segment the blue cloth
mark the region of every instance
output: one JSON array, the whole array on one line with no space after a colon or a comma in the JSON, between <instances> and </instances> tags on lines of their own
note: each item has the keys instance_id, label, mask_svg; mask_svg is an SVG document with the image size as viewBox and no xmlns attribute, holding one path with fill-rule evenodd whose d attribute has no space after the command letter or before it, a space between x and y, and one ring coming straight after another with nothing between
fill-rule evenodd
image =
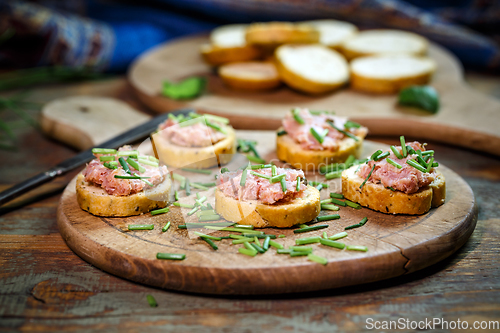
<instances>
[{"instance_id":1,"label":"blue cloth","mask_svg":"<svg viewBox=\"0 0 500 333\"><path fill-rule=\"evenodd\" d=\"M196 33L206 32L221 24L277 20L300 20L330 18L353 22L363 28L392 28L414 31L448 48L461 60L465 67L491 71L500 71L500 45L495 39L500 40L500 3L496 1L466 0L406 0L315 0L305 1L283 0L279 1L267 0L149 0L144 4L138 1L80 0L80 5L73 8L56 8L58 2L45 0L49 8L21 1L0 0L0 19L4 19L14 27L23 26L23 33L38 35L40 41L40 51L35 63L22 63L21 58L13 56L12 48L20 43L0 42L0 64L17 64L26 66L62 64L73 66L86 66L101 71L123 72L134 58L149 48L172 39ZM80 13L77 8L85 8Z\"/></svg>"}]
</instances>

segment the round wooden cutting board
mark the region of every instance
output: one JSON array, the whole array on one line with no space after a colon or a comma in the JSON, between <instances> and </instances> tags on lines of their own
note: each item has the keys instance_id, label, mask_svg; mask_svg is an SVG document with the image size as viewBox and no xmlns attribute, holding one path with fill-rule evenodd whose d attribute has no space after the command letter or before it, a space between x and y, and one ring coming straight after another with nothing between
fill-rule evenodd
<instances>
[{"instance_id":1,"label":"round wooden cutting board","mask_svg":"<svg viewBox=\"0 0 500 333\"><path fill-rule=\"evenodd\" d=\"M347 87L331 93L317 96L309 96L294 91L286 86L267 92L245 92L227 88L216 74L214 70L203 62L199 53L200 45L208 41L207 37L196 36L183 38L161 45L148 51L139 57L131 66L128 74L129 82L143 103L158 112L167 112L182 107L192 107L196 109L229 117L235 127L245 129L262 129L274 130L280 126L280 121L292 107L306 107L317 110L333 110L339 115L349 117L370 129L370 135L403 135L461 146L493 154L500 155L500 133L497 128L500 123L500 101L494 99L475 91L464 82L461 66L456 58L443 48L435 44L430 43L429 56L436 61L438 67L431 84L440 94L440 111L433 115L415 108L398 106L397 95L376 95L357 92ZM208 85L205 93L197 98L185 101L176 101L160 95L163 80L175 82L192 76L205 76L208 80Z\"/></svg>"},{"instance_id":2,"label":"round wooden cutting board","mask_svg":"<svg viewBox=\"0 0 500 333\"><path fill-rule=\"evenodd\" d=\"M368 247L368 252L349 251L313 244L314 253L328 259L328 265L308 261L307 257L293 257L278 253L271 247L266 253L250 257L238 253L239 245L232 245L230 238L216 242L219 248L216 252L206 243L193 234L193 229L178 229L178 225L191 220L186 216L187 210L172 206L169 213L155 216L145 215L126 218L103 218L94 216L80 209L76 201L75 179L69 184L62 195L58 209L58 226L63 237L71 249L83 259L107 272L138 282L167 289L213 294L265 294L299 292L333 288L370 282L402 275L427 267L447 257L463 245L474 230L477 217L473 192L466 182L450 169L441 165L440 169L446 178L447 188L446 203L422 216L395 216L383 214L364 208L358 210L348 207L341 207L339 220L319 222L330 225L326 229L300 234L293 234L293 228L281 229L263 229L266 233L287 236L274 240L287 247L295 245L295 239L321 235L325 230L329 236L344 231L344 227L357 223L364 217L368 217L368 222L362 227L348 231L348 236L340 241L350 245L364 245ZM238 131L238 137L259 141L258 150L268 162L276 158L274 148L275 132ZM184 253L187 258L182 261L157 260L157 252ZM340 192L340 180L328 181L329 187L321 191L323 199L329 196L329 192ZM127 231L128 224L155 224L154 230L144 231ZM362 156L370 155L374 150L388 147L377 143L366 141ZM212 181L216 170L210 175L189 174L190 179ZM228 235L230 232L202 229L196 230L218 236ZM308 180L326 181L322 175L307 174ZM170 229L164 233L160 230L168 221L172 222ZM195 189L190 197L181 200L193 200ZM213 189L202 194L209 196Z\"/></svg>"}]
</instances>

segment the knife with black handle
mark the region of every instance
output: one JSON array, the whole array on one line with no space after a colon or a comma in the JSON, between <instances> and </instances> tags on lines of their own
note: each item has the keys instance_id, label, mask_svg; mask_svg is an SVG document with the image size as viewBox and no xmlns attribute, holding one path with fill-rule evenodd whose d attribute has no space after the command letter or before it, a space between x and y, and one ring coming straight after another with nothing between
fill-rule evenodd
<instances>
[{"instance_id":1,"label":"knife with black handle","mask_svg":"<svg viewBox=\"0 0 500 333\"><path fill-rule=\"evenodd\" d=\"M82 152L75 156L62 162L45 172L41 173L18 184L0 193L0 206L37 187L48 182L56 177L60 176L86 163L94 158L92 148ZM148 136L157 129L158 125L167 119L169 112L155 117L147 122L125 132L103 143L99 144L99 147L115 149L126 144L139 140ZM191 109L183 109L171 112L174 115L182 114L187 115L195 110Z\"/></svg>"}]
</instances>

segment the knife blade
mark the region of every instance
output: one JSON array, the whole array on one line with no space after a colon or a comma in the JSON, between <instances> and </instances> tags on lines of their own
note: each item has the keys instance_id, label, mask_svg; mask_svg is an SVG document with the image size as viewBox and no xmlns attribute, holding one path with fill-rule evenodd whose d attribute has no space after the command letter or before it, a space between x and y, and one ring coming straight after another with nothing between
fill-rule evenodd
<instances>
[{"instance_id":1,"label":"knife blade","mask_svg":"<svg viewBox=\"0 0 500 333\"><path fill-rule=\"evenodd\" d=\"M90 148L62 162L45 172L39 174L7 189L0 193L0 206L37 187L48 182L56 177L63 175L72 170L84 164L93 159L92 148ZM126 144L139 140L148 136L157 129L158 125L167 119L169 114L177 115L181 114L186 115L190 112L194 112L194 109L182 109L159 115L150 120L111 139L98 145L100 147L116 149Z\"/></svg>"}]
</instances>

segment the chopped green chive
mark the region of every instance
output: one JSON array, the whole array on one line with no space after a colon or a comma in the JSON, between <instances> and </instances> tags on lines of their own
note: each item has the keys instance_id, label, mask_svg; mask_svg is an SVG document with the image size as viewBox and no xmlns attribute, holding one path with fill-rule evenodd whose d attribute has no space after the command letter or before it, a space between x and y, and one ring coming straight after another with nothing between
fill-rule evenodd
<instances>
[{"instance_id":1,"label":"chopped green chive","mask_svg":"<svg viewBox=\"0 0 500 333\"><path fill-rule=\"evenodd\" d=\"M299 115L300 111L298 108L296 108L292 110L293 118L294 116L295 121L301 125L304 125L305 123L304 119Z\"/></svg>"},{"instance_id":2,"label":"chopped green chive","mask_svg":"<svg viewBox=\"0 0 500 333\"><path fill-rule=\"evenodd\" d=\"M322 237L326 239L328 238L327 233L328 232L324 231Z\"/></svg>"},{"instance_id":3,"label":"chopped green chive","mask_svg":"<svg viewBox=\"0 0 500 333\"><path fill-rule=\"evenodd\" d=\"M186 256L185 254L164 253L157 253L156 257L157 259L176 260L184 260Z\"/></svg>"},{"instance_id":4,"label":"chopped green chive","mask_svg":"<svg viewBox=\"0 0 500 333\"><path fill-rule=\"evenodd\" d=\"M343 170L340 170L336 171L330 172L326 174L325 173L325 178L328 180L339 178L343 175L342 174Z\"/></svg>"},{"instance_id":5,"label":"chopped green chive","mask_svg":"<svg viewBox=\"0 0 500 333\"><path fill-rule=\"evenodd\" d=\"M276 165L272 165L271 169L271 173L272 177L276 176L277 174L277 169Z\"/></svg>"},{"instance_id":6,"label":"chopped green chive","mask_svg":"<svg viewBox=\"0 0 500 333\"><path fill-rule=\"evenodd\" d=\"M330 215L327 215L319 217L317 217L317 221L319 221L319 222L331 220L338 219L340 218L340 215L338 214L334 214Z\"/></svg>"},{"instance_id":7,"label":"chopped green chive","mask_svg":"<svg viewBox=\"0 0 500 333\"><path fill-rule=\"evenodd\" d=\"M167 221L167 224L162 228L162 232L166 232L169 228L171 224L170 220L168 223Z\"/></svg>"},{"instance_id":8,"label":"chopped green chive","mask_svg":"<svg viewBox=\"0 0 500 333\"><path fill-rule=\"evenodd\" d=\"M275 235L261 234L242 233L242 237L257 237L259 239L264 239L269 236L272 239L276 239L276 237Z\"/></svg>"},{"instance_id":9,"label":"chopped green chive","mask_svg":"<svg viewBox=\"0 0 500 333\"><path fill-rule=\"evenodd\" d=\"M254 248L255 248L256 251L260 253L265 253L265 251L261 246L254 243L248 243Z\"/></svg>"},{"instance_id":10,"label":"chopped green chive","mask_svg":"<svg viewBox=\"0 0 500 333\"><path fill-rule=\"evenodd\" d=\"M250 234L264 234L264 232L260 231L242 228L228 227L223 227L223 228L212 226L206 226L205 228L214 230L225 231L230 231L243 233Z\"/></svg>"},{"instance_id":11,"label":"chopped green chive","mask_svg":"<svg viewBox=\"0 0 500 333\"><path fill-rule=\"evenodd\" d=\"M429 173L433 165L434 160L434 156L433 158L432 156L427 166L426 172Z\"/></svg>"},{"instance_id":12,"label":"chopped green chive","mask_svg":"<svg viewBox=\"0 0 500 333\"><path fill-rule=\"evenodd\" d=\"M244 254L248 256L252 256L252 257L256 256L258 252L254 249L252 250L244 248L238 248L238 252L242 254Z\"/></svg>"},{"instance_id":13,"label":"chopped green chive","mask_svg":"<svg viewBox=\"0 0 500 333\"><path fill-rule=\"evenodd\" d=\"M119 157L119 159L118 160L120 164L126 173L131 174L131 172L128 166L128 165L123 157Z\"/></svg>"},{"instance_id":14,"label":"chopped green chive","mask_svg":"<svg viewBox=\"0 0 500 333\"><path fill-rule=\"evenodd\" d=\"M138 162L137 162L130 157L128 157L126 161L127 163L135 169L142 173L145 172L145 168L139 165Z\"/></svg>"},{"instance_id":15,"label":"chopped green chive","mask_svg":"<svg viewBox=\"0 0 500 333\"><path fill-rule=\"evenodd\" d=\"M200 232L194 231L194 235L195 234L200 237L209 239L214 240L220 241L222 239L219 237L217 237L205 234Z\"/></svg>"},{"instance_id":16,"label":"chopped green chive","mask_svg":"<svg viewBox=\"0 0 500 333\"><path fill-rule=\"evenodd\" d=\"M243 237L245 238L238 239L234 239L232 242L232 244L241 244L245 242L249 242L253 240L253 238L247 237Z\"/></svg>"},{"instance_id":17,"label":"chopped green chive","mask_svg":"<svg viewBox=\"0 0 500 333\"><path fill-rule=\"evenodd\" d=\"M116 157L117 156L111 155L113 156L100 156L99 159L101 162L105 162L114 161Z\"/></svg>"},{"instance_id":18,"label":"chopped green chive","mask_svg":"<svg viewBox=\"0 0 500 333\"><path fill-rule=\"evenodd\" d=\"M119 168L117 166L117 162L113 163L113 161L109 162L104 162L103 164L106 168L111 169L115 169Z\"/></svg>"},{"instance_id":19,"label":"chopped green chive","mask_svg":"<svg viewBox=\"0 0 500 333\"><path fill-rule=\"evenodd\" d=\"M291 254L292 250L290 249L288 249L278 248L277 251L278 254Z\"/></svg>"},{"instance_id":20,"label":"chopped green chive","mask_svg":"<svg viewBox=\"0 0 500 333\"><path fill-rule=\"evenodd\" d=\"M281 183L281 187L283 192L285 193L287 191L287 187L286 182L284 176L283 179L282 177L280 181Z\"/></svg>"},{"instance_id":21,"label":"chopped green chive","mask_svg":"<svg viewBox=\"0 0 500 333\"><path fill-rule=\"evenodd\" d=\"M320 237L308 237L306 238L296 239L295 241L296 245L303 245L308 244L317 243L320 241Z\"/></svg>"},{"instance_id":22,"label":"chopped green chive","mask_svg":"<svg viewBox=\"0 0 500 333\"><path fill-rule=\"evenodd\" d=\"M261 243L260 243L258 238L255 236L254 237L254 243L260 246L261 246Z\"/></svg>"},{"instance_id":23,"label":"chopped green chive","mask_svg":"<svg viewBox=\"0 0 500 333\"><path fill-rule=\"evenodd\" d=\"M93 148L92 151L93 154L116 154L117 152L117 150L116 149L98 148Z\"/></svg>"},{"instance_id":24,"label":"chopped green chive","mask_svg":"<svg viewBox=\"0 0 500 333\"><path fill-rule=\"evenodd\" d=\"M224 134L227 134L227 130L224 128L218 125L208 121L206 122L207 126L208 126Z\"/></svg>"},{"instance_id":25,"label":"chopped green chive","mask_svg":"<svg viewBox=\"0 0 500 333\"><path fill-rule=\"evenodd\" d=\"M367 217L364 217L358 224L350 225L352 226L345 227L345 230L347 230L360 227L364 225L367 221L368 220Z\"/></svg>"},{"instance_id":26,"label":"chopped green chive","mask_svg":"<svg viewBox=\"0 0 500 333\"><path fill-rule=\"evenodd\" d=\"M225 173L229 172L229 169L226 167L222 167L224 168L221 168L220 172L222 173L220 174Z\"/></svg>"},{"instance_id":27,"label":"chopped green chive","mask_svg":"<svg viewBox=\"0 0 500 333\"><path fill-rule=\"evenodd\" d=\"M178 202L174 202L173 205L178 207L189 208L191 209L194 208L194 205L183 203Z\"/></svg>"},{"instance_id":28,"label":"chopped green chive","mask_svg":"<svg viewBox=\"0 0 500 333\"><path fill-rule=\"evenodd\" d=\"M343 238L348 236L347 232L343 231L345 232L341 232L333 235L327 238L330 240L335 240Z\"/></svg>"},{"instance_id":29,"label":"chopped green chive","mask_svg":"<svg viewBox=\"0 0 500 333\"><path fill-rule=\"evenodd\" d=\"M285 238L286 236L282 234L277 237L279 238Z\"/></svg>"},{"instance_id":30,"label":"chopped green chive","mask_svg":"<svg viewBox=\"0 0 500 333\"><path fill-rule=\"evenodd\" d=\"M292 246L289 248L293 250L291 251L302 252L312 253L313 250L312 247L300 246Z\"/></svg>"},{"instance_id":31,"label":"chopped green chive","mask_svg":"<svg viewBox=\"0 0 500 333\"><path fill-rule=\"evenodd\" d=\"M190 181L190 185L191 187L199 189L203 191L209 190L209 188L202 185L198 183L191 183Z\"/></svg>"},{"instance_id":32,"label":"chopped green chive","mask_svg":"<svg viewBox=\"0 0 500 333\"><path fill-rule=\"evenodd\" d=\"M133 157L137 158L138 154L139 154L137 150L133 150L131 151L119 151L115 154L117 154L117 156L122 156Z\"/></svg>"},{"instance_id":33,"label":"chopped green chive","mask_svg":"<svg viewBox=\"0 0 500 333\"><path fill-rule=\"evenodd\" d=\"M206 215L200 216L199 221L203 222L204 221L214 221L219 220L222 218L219 215L215 214L213 215Z\"/></svg>"},{"instance_id":34,"label":"chopped green chive","mask_svg":"<svg viewBox=\"0 0 500 333\"><path fill-rule=\"evenodd\" d=\"M224 117L214 115L210 114L204 114L203 116L207 119L215 121L226 125L229 124L229 119Z\"/></svg>"},{"instance_id":35,"label":"chopped green chive","mask_svg":"<svg viewBox=\"0 0 500 333\"><path fill-rule=\"evenodd\" d=\"M269 241L270 246L272 246L277 249L280 250L278 249L283 249L283 245L272 240Z\"/></svg>"},{"instance_id":36,"label":"chopped green chive","mask_svg":"<svg viewBox=\"0 0 500 333\"><path fill-rule=\"evenodd\" d=\"M388 186L390 187L386 187L392 191L396 191L396 189L393 189L395 188Z\"/></svg>"},{"instance_id":37,"label":"chopped green chive","mask_svg":"<svg viewBox=\"0 0 500 333\"><path fill-rule=\"evenodd\" d=\"M268 180L269 180L272 178L268 176L263 174L252 171L250 173L255 176L267 179Z\"/></svg>"},{"instance_id":38,"label":"chopped green chive","mask_svg":"<svg viewBox=\"0 0 500 333\"><path fill-rule=\"evenodd\" d=\"M324 199L320 201L320 204L330 204L332 202L331 198L327 199Z\"/></svg>"},{"instance_id":39,"label":"chopped green chive","mask_svg":"<svg viewBox=\"0 0 500 333\"><path fill-rule=\"evenodd\" d=\"M331 202L334 204L339 205L345 207L348 205L343 201L341 201L335 198L331 198Z\"/></svg>"},{"instance_id":40,"label":"chopped green chive","mask_svg":"<svg viewBox=\"0 0 500 333\"><path fill-rule=\"evenodd\" d=\"M346 248L346 250L360 251L367 252L368 250L369 249L365 246L355 245L348 245Z\"/></svg>"},{"instance_id":41,"label":"chopped green chive","mask_svg":"<svg viewBox=\"0 0 500 333\"><path fill-rule=\"evenodd\" d=\"M348 129L353 128L359 128L362 126L358 123L354 122L350 120L349 120L345 122L344 127L344 128Z\"/></svg>"},{"instance_id":42,"label":"chopped green chive","mask_svg":"<svg viewBox=\"0 0 500 333\"><path fill-rule=\"evenodd\" d=\"M284 174L282 174L271 177L269 181L272 183L281 182L281 180L285 178L286 176L285 172Z\"/></svg>"},{"instance_id":43,"label":"chopped green chive","mask_svg":"<svg viewBox=\"0 0 500 333\"><path fill-rule=\"evenodd\" d=\"M262 248L266 251L270 248L269 247L271 239L270 235L266 235L265 239L264 240Z\"/></svg>"},{"instance_id":44,"label":"chopped green chive","mask_svg":"<svg viewBox=\"0 0 500 333\"><path fill-rule=\"evenodd\" d=\"M377 156L376 160L373 161L377 161L382 160L382 159L387 157L390 156L390 152L389 151L385 151L387 152L384 152L381 154Z\"/></svg>"},{"instance_id":45,"label":"chopped green chive","mask_svg":"<svg viewBox=\"0 0 500 333\"><path fill-rule=\"evenodd\" d=\"M411 166L415 168L420 171L425 173L427 171L426 168L425 168L416 162L417 161L411 160L407 160L406 163Z\"/></svg>"},{"instance_id":46,"label":"chopped green chive","mask_svg":"<svg viewBox=\"0 0 500 333\"><path fill-rule=\"evenodd\" d=\"M189 196L191 193L190 182L189 178L186 178L185 187L185 192L186 196Z\"/></svg>"},{"instance_id":47,"label":"chopped green chive","mask_svg":"<svg viewBox=\"0 0 500 333\"><path fill-rule=\"evenodd\" d=\"M173 176L174 180L176 180L180 182L182 182L186 180L186 178L185 177L181 175L176 173L172 173L172 178Z\"/></svg>"},{"instance_id":48,"label":"chopped green chive","mask_svg":"<svg viewBox=\"0 0 500 333\"><path fill-rule=\"evenodd\" d=\"M331 204L321 204L321 206L320 206L322 210L338 211L340 208L338 206Z\"/></svg>"},{"instance_id":49,"label":"chopped green chive","mask_svg":"<svg viewBox=\"0 0 500 333\"><path fill-rule=\"evenodd\" d=\"M401 165L388 157L387 156L386 160L388 163L399 169L403 168L402 167Z\"/></svg>"},{"instance_id":50,"label":"chopped green chive","mask_svg":"<svg viewBox=\"0 0 500 333\"><path fill-rule=\"evenodd\" d=\"M296 233L300 233L312 231L321 229L326 228L330 225L316 225L314 226L310 226L298 229L296 229L292 232Z\"/></svg>"},{"instance_id":51,"label":"chopped green chive","mask_svg":"<svg viewBox=\"0 0 500 333\"><path fill-rule=\"evenodd\" d=\"M150 224L148 225L128 225L128 230L132 230L130 231L137 230L153 230L154 228L154 224Z\"/></svg>"},{"instance_id":52,"label":"chopped green chive","mask_svg":"<svg viewBox=\"0 0 500 333\"><path fill-rule=\"evenodd\" d=\"M316 188L319 192L320 191L323 189L323 184L320 184L316 186Z\"/></svg>"},{"instance_id":53,"label":"chopped green chive","mask_svg":"<svg viewBox=\"0 0 500 333\"><path fill-rule=\"evenodd\" d=\"M404 136L400 136L400 140L402 149L402 153L403 157L407 157L407 153L406 144Z\"/></svg>"},{"instance_id":54,"label":"chopped green chive","mask_svg":"<svg viewBox=\"0 0 500 333\"><path fill-rule=\"evenodd\" d=\"M216 215L217 213L213 210L202 210L197 213L199 218L199 216L210 215Z\"/></svg>"},{"instance_id":55,"label":"chopped green chive","mask_svg":"<svg viewBox=\"0 0 500 333\"><path fill-rule=\"evenodd\" d=\"M306 256L311 252L301 251L295 251L291 250L290 255L291 257L302 256Z\"/></svg>"},{"instance_id":56,"label":"chopped green chive","mask_svg":"<svg viewBox=\"0 0 500 333\"><path fill-rule=\"evenodd\" d=\"M378 156L381 154L382 154L382 150L378 150L372 154L370 158L371 160L376 161Z\"/></svg>"},{"instance_id":57,"label":"chopped green chive","mask_svg":"<svg viewBox=\"0 0 500 333\"><path fill-rule=\"evenodd\" d=\"M308 253L308 259L314 262L316 262L320 264L325 265L329 262L328 261L326 258L312 254L311 252L309 255Z\"/></svg>"},{"instance_id":58,"label":"chopped green chive","mask_svg":"<svg viewBox=\"0 0 500 333\"><path fill-rule=\"evenodd\" d=\"M169 212L169 208L167 207L164 208L150 211L151 215L155 215L167 213Z\"/></svg>"},{"instance_id":59,"label":"chopped green chive","mask_svg":"<svg viewBox=\"0 0 500 333\"><path fill-rule=\"evenodd\" d=\"M327 123L332 127L339 132L352 139L356 141L360 141L358 140L360 139L351 133L347 131L345 131L341 129L336 126L335 125L332 121L328 121L327 119Z\"/></svg>"},{"instance_id":60,"label":"chopped green chive","mask_svg":"<svg viewBox=\"0 0 500 333\"><path fill-rule=\"evenodd\" d=\"M425 150L427 151L423 151L422 154L423 155L432 155L434 154L434 150Z\"/></svg>"},{"instance_id":61,"label":"chopped green chive","mask_svg":"<svg viewBox=\"0 0 500 333\"><path fill-rule=\"evenodd\" d=\"M250 242L245 242L243 243L244 245L247 249L257 251L251 244Z\"/></svg>"},{"instance_id":62,"label":"chopped green chive","mask_svg":"<svg viewBox=\"0 0 500 333\"><path fill-rule=\"evenodd\" d=\"M334 241L335 240L326 239L322 239L324 238L320 239L320 243L323 245L324 245L340 249L343 249L347 246L343 243Z\"/></svg>"},{"instance_id":63,"label":"chopped green chive","mask_svg":"<svg viewBox=\"0 0 500 333\"><path fill-rule=\"evenodd\" d=\"M135 175L133 176L128 176L114 175L114 178L121 179L146 179L151 177L143 177Z\"/></svg>"},{"instance_id":64,"label":"chopped green chive","mask_svg":"<svg viewBox=\"0 0 500 333\"><path fill-rule=\"evenodd\" d=\"M361 205L358 204L348 200L343 201L345 202L347 206L357 209L361 209Z\"/></svg>"},{"instance_id":65,"label":"chopped green chive","mask_svg":"<svg viewBox=\"0 0 500 333\"><path fill-rule=\"evenodd\" d=\"M362 188L371 176L375 168L375 164L373 164L372 168L368 175L362 183L359 188L362 189Z\"/></svg>"},{"instance_id":66,"label":"chopped green chive","mask_svg":"<svg viewBox=\"0 0 500 333\"><path fill-rule=\"evenodd\" d=\"M213 172L210 170L201 169L189 168L182 168L181 170L194 173L197 173L210 175Z\"/></svg>"},{"instance_id":67,"label":"chopped green chive","mask_svg":"<svg viewBox=\"0 0 500 333\"><path fill-rule=\"evenodd\" d=\"M178 228L181 229L201 228L206 228L211 227L216 229L214 230L218 230L224 227L229 226L235 224L231 222L222 222L202 223L189 223L189 222L183 225L178 225Z\"/></svg>"},{"instance_id":68,"label":"chopped green chive","mask_svg":"<svg viewBox=\"0 0 500 333\"><path fill-rule=\"evenodd\" d=\"M403 157L396 147L393 145L391 145L390 148L394 154L398 159L402 159Z\"/></svg>"},{"instance_id":69,"label":"chopped green chive","mask_svg":"<svg viewBox=\"0 0 500 333\"><path fill-rule=\"evenodd\" d=\"M246 158L250 161L256 163L265 163L267 162L263 159L255 156L250 155L246 155Z\"/></svg>"},{"instance_id":70,"label":"chopped green chive","mask_svg":"<svg viewBox=\"0 0 500 333\"><path fill-rule=\"evenodd\" d=\"M139 163L155 167L159 167L159 163L157 162L152 161L143 159L138 159Z\"/></svg>"},{"instance_id":71,"label":"chopped green chive","mask_svg":"<svg viewBox=\"0 0 500 333\"><path fill-rule=\"evenodd\" d=\"M328 129L324 129L320 134L314 127L311 127L310 130L310 132L317 141L321 144L323 143L325 138L328 133Z\"/></svg>"},{"instance_id":72,"label":"chopped green chive","mask_svg":"<svg viewBox=\"0 0 500 333\"><path fill-rule=\"evenodd\" d=\"M201 208L198 206L196 206L186 215L190 216L195 213L196 213L197 210Z\"/></svg>"},{"instance_id":73,"label":"chopped green chive","mask_svg":"<svg viewBox=\"0 0 500 333\"><path fill-rule=\"evenodd\" d=\"M277 132L277 136L282 136L287 134L288 133L284 130L279 131Z\"/></svg>"},{"instance_id":74,"label":"chopped green chive","mask_svg":"<svg viewBox=\"0 0 500 333\"><path fill-rule=\"evenodd\" d=\"M205 237L200 237L200 238L211 246L214 250L218 250L218 246L209 238Z\"/></svg>"},{"instance_id":75,"label":"chopped green chive","mask_svg":"<svg viewBox=\"0 0 500 333\"><path fill-rule=\"evenodd\" d=\"M296 190L297 192L300 191L300 179L302 178L298 177L297 176Z\"/></svg>"},{"instance_id":76,"label":"chopped green chive","mask_svg":"<svg viewBox=\"0 0 500 333\"><path fill-rule=\"evenodd\" d=\"M253 225L246 225L238 224L233 226L236 228L245 229L252 229L253 231L254 227Z\"/></svg>"},{"instance_id":77,"label":"chopped green chive","mask_svg":"<svg viewBox=\"0 0 500 333\"><path fill-rule=\"evenodd\" d=\"M330 186L326 183L324 183L315 181L311 181L308 183L314 186L320 185L320 184L324 187L322 188L327 188Z\"/></svg>"},{"instance_id":78,"label":"chopped green chive","mask_svg":"<svg viewBox=\"0 0 500 333\"><path fill-rule=\"evenodd\" d=\"M355 156L353 155L349 155L344 164L346 168L350 167L355 161Z\"/></svg>"},{"instance_id":79,"label":"chopped green chive","mask_svg":"<svg viewBox=\"0 0 500 333\"><path fill-rule=\"evenodd\" d=\"M332 192L331 194L330 192L330 196L331 198L344 199L344 198L343 194L336 193Z\"/></svg>"},{"instance_id":80,"label":"chopped green chive","mask_svg":"<svg viewBox=\"0 0 500 333\"><path fill-rule=\"evenodd\" d=\"M157 307L158 305L154 297L153 296L148 294L146 297L147 299L147 301L150 307Z\"/></svg>"}]
</instances>

